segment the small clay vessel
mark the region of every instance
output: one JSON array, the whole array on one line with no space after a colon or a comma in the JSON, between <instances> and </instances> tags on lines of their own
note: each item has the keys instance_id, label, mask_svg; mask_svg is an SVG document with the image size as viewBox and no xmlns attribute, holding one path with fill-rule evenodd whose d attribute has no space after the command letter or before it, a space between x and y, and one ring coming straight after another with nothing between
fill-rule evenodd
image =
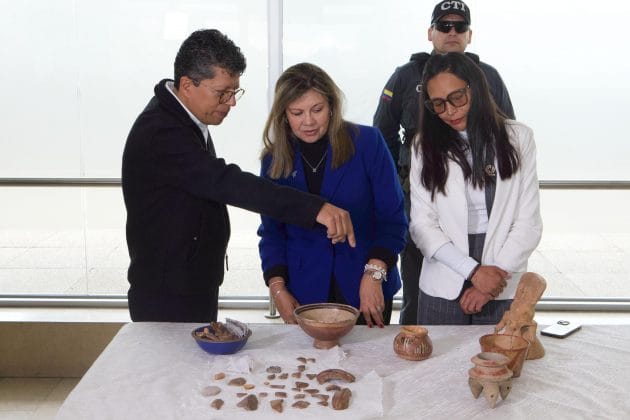
<instances>
[{"instance_id":1,"label":"small clay vessel","mask_svg":"<svg viewBox=\"0 0 630 420\"><path fill-rule=\"evenodd\" d=\"M407 360L416 361L424 360L430 356L433 349L432 342L428 334L428 330L421 326L403 326L394 339L393 344L394 352L400 357Z\"/></svg>"},{"instance_id":2,"label":"small clay vessel","mask_svg":"<svg viewBox=\"0 0 630 420\"><path fill-rule=\"evenodd\" d=\"M490 352L483 352L478 354L471 359L475 366L469 370L469 387L476 400L483 391L484 396L492 409L494 408L500 395L504 401L507 397L512 387L512 372L507 366L508 358L502 354Z\"/></svg>"},{"instance_id":3,"label":"small clay vessel","mask_svg":"<svg viewBox=\"0 0 630 420\"><path fill-rule=\"evenodd\" d=\"M526 359L529 346L529 342L522 337L502 334L491 334L482 336L479 340L482 353L483 352L493 352L502 354L508 358L508 368L513 371L513 378L516 378L520 376L523 365Z\"/></svg>"}]
</instances>

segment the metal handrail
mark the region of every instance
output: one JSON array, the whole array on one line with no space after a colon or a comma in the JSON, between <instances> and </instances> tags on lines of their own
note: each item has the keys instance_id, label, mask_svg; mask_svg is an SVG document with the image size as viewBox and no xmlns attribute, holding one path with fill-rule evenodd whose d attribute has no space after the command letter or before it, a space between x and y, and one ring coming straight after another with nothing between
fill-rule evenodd
<instances>
[{"instance_id":1,"label":"metal handrail","mask_svg":"<svg viewBox=\"0 0 630 420\"><path fill-rule=\"evenodd\" d=\"M98 296L62 296L40 295L6 295L0 297L0 307L49 307L72 308L127 308L128 304L126 296L122 295ZM536 310L545 311L581 311L585 312L604 311L621 311L626 312L630 311L630 298L563 298L550 296L552 297L542 297L536 306ZM273 300L265 296L224 296L219 299L219 308L226 309L263 309L272 307ZM393 308L399 310L402 302L400 297L394 297ZM274 307L273 311L268 318L278 318Z\"/></svg>"},{"instance_id":2,"label":"metal handrail","mask_svg":"<svg viewBox=\"0 0 630 420\"><path fill-rule=\"evenodd\" d=\"M0 187L121 187L121 178L0 178ZM0 297L0 307L7 304L13 307L13 304L24 305L44 304L44 306L56 306L125 307L127 303L125 297L117 297L73 299L72 297L52 298L23 297L19 299L4 297ZM622 299L607 300L597 299L584 300L578 299L562 299L544 298L538 303L537 308L545 310L579 310L588 311L615 310L630 311L630 301ZM612 180L593 181L589 180L539 180L540 190L630 190L630 181ZM266 317L271 319L278 318L277 310L271 297L261 298L250 297L231 299L223 298L219 300L219 307L227 308L259 307L264 304L268 309ZM395 307L400 307L400 299L395 299Z\"/></svg>"},{"instance_id":3,"label":"metal handrail","mask_svg":"<svg viewBox=\"0 0 630 420\"><path fill-rule=\"evenodd\" d=\"M121 178L0 178L0 186L9 187L117 187L121 185ZM540 180L539 185L541 189L580 190L626 190L630 189L630 181L620 180Z\"/></svg>"}]
</instances>

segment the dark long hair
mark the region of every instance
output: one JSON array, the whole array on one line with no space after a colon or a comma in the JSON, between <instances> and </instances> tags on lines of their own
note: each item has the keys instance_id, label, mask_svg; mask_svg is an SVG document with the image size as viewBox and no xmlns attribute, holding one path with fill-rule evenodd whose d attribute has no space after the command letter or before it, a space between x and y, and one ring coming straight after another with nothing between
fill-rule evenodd
<instances>
[{"instance_id":1,"label":"dark long hair","mask_svg":"<svg viewBox=\"0 0 630 420\"><path fill-rule=\"evenodd\" d=\"M461 168L466 180L471 180L474 187L481 187L487 182L495 182L495 177L487 176L484 169L487 163L494 164L495 155L498 163L498 173L501 179L508 179L517 172L520 163L518 153L510 141L505 122L506 118L498 109L491 95L486 78L481 70L471 59L460 53L448 53L446 54L434 54L426 63L423 74L420 107L419 130L413 144L415 153L421 151L423 164L421 175L422 185L432 192L432 200L438 191L446 195L445 187L448 176L448 161L452 158ZM470 86L469 97L470 107L467 117L467 143L458 132L442 121L440 117L432 113L423 104L428 99L427 86L428 82L437 75L444 72L450 73L466 82ZM472 166L467 162L466 151L469 146L472 157Z\"/></svg>"}]
</instances>

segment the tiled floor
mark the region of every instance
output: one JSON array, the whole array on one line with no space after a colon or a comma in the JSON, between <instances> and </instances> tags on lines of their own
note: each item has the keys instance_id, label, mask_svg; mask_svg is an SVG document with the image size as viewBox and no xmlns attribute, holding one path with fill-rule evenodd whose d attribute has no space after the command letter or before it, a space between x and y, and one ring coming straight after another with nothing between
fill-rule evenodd
<instances>
[{"instance_id":1,"label":"tiled floor","mask_svg":"<svg viewBox=\"0 0 630 420\"><path fill-rule=\"evenodd\" d=\"M67 396L80 380L80 378L0 378L0 420L53 419L61 405Z\"/></svg>"}]
</instances>

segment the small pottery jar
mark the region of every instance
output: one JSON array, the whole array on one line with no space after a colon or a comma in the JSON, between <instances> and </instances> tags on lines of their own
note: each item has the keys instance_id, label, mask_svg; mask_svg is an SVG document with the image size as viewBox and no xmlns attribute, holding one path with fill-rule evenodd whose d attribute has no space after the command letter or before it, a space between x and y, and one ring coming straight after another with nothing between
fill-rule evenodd
<instances>
[{"instance_id":1,"label":"small pottery jar","mask_svg":"<svg viewBox=\"0 0 630 420\"><path fill-rule=\"evenodd\" d=\"M509 359L504 354L489 352L483 352L478 354L471 359L475 366L469 370L469 387L476 400L483 391L484 396L492 408L494 408L499 396L505 401L511 389L512 384L511 380L512 376L512 372L507 366Z\"/></svg>"},{"instance_id":2,"label":"small pottery jar","mask_svg":"<svg viewBox=\"0 0 630 420\"><path fill-rule=\"evenodd\" d=\"M428 331L426 328L419 326L403 326L394 339L393 346L394 352L400 357L407 360L418 361L426 359L431 355L433 348L431 339L428 335Z\"/></svg>"}]
</instances>

